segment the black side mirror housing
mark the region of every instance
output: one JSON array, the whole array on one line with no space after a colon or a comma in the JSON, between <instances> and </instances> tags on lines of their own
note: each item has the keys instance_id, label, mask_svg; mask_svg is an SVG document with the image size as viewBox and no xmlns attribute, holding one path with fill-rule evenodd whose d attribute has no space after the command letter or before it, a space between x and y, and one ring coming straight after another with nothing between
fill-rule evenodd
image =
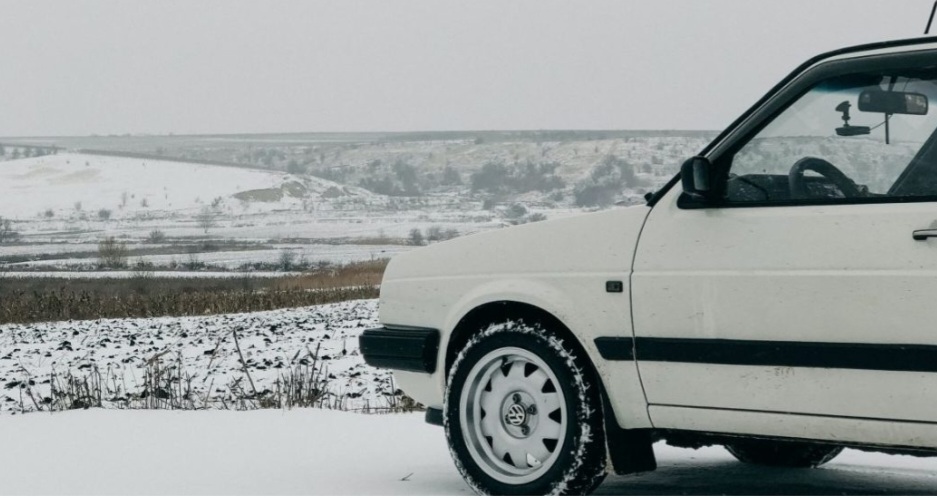
<instances>
[{"instance_id":1,"label":"black side mirror housing","mask_svg":"<svg viewBox=\"0 0 937 498\"><path fill-rule=\"evenodd\" d=\"M686 160L681 167L681 178L683 190L685 194L698 201L709 202L715 197L714 180L715 178L714 169L708 158L697 156Z\"/></svg>"}]
</instances>

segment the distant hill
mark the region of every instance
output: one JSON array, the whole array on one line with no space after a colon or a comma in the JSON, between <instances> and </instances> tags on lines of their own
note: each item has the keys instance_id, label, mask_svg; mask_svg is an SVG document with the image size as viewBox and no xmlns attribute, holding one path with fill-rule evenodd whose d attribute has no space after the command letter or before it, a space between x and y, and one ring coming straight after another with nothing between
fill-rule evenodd
<instances>
[{"instance_id":1,"label":"distant hill","mask_svg":"<svg viewBox=\"0 0 937 498\"><path fill-rule=\"evenodd\" d=\"M328 180L297 176L279 172L161 160L62 153L55 155L25 158L0 162L0 215L15 219L97 217L102 209L110 212L107 216L115 219L148 216L158 212L165 217L169 212L192 213L207 208L219 211L265 211L281 209L301 209L306 203L329 202L336 197L380 198L365 190L344 187Z\"/></svg>"}]
</instances>

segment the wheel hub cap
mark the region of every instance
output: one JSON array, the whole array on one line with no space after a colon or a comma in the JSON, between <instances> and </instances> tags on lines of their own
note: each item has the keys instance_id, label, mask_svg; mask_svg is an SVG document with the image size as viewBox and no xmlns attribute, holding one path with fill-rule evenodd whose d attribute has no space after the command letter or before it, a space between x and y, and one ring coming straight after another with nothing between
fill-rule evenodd
<instances>
[{"instance_id":1,"label":"wheel hub cap","mask_svg":"<svg viewBox=\"0 0 937 498\"><path fill-rule=\"evenodd\" d=\"M527 418L526 408L519 404L511 404L509 407L505 416L505 421L512 426L519 427L525 425Z\"/></svg>"},{"instance_id":2,"label":"wheel hub cap","mask_svg":"<svg viewBox=\"0 0 937 498\"><path fill-rule=\"evenodd\" d=\"M543 360L529 351L512 346L493 351L479 360L469 373L460 400L460 422L469 453L478 465L490 476L505 483L520 484L533 481L544 474L553 464L564 441L568 422L564 396L556 376Z\"/></svg>"}]
</instances>

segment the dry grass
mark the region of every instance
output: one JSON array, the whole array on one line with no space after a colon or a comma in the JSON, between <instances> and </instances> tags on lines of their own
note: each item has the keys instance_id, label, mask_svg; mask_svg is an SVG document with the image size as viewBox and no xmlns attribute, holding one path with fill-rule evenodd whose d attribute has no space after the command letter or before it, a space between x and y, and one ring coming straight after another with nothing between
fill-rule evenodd
<instances>
[{"instance_id":1,"label":"dry grass","mask_svg":"<svg viewBox=\"0 0 937 498\"><path fill-rule=\"evenodd\" d=\"M321 269L295 276L286 277L278 280L277 288L284 289L296 288L307 289L323 289L362 286L379 286L388 262L387 260L375 260L349 264L341 267Z\"/></svg>"},{"instance_id":2,"label":"dry grass","mask_svg":"<svg viewBox=\"0 0 937 498\"><path fill-rule=\"evenodd\" d=\"M130 279L46 279L0 278L0 323L25 323L48 321L167 316L184 316L258 311L315 305L348 300L376 298L386 262L381 260L315 270L302 275L268 278L160 278L158 272L143 272Z\"/></svg>"},{"instance_id":3,"label":"dry grass","mask_svg":"<svg viewBox=\"0 0 937 498\"><path fill-rule=\"evenodd\" d=\"M349 410L347 401L355 397L354 393L345 393L334 386L326 364L320 358L318 349L314 351L307 349L294 355L289 368L285 368L271 384L256 386L250 379L249 368L244 364L244 376L236 378L224 386L215 385L211 376L195 377L183 363L181 355L163 351L146 360L142 384L129 383L137 388L128 389L124 371L119 375L109 368L103 373L92 360L82 374L52 372L37 378L24 370L23 377L15 382L19 388L18 412L47 411L51 412L92 408L190 410L213 409L248 410L268 408L319 408L341 410ZM408 412L424 410L423 407L397 389L392 388L380 403L354 409L366 413ZM49 396L40 397L35 387L39 384L49 384Z\"/></svg>"}]
</instances>

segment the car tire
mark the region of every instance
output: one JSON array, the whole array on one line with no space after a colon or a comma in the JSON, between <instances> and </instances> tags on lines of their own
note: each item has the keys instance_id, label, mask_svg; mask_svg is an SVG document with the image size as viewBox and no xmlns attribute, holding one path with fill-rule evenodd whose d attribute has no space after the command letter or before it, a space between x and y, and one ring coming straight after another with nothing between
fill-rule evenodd
<instances>
[{"instance_id":1,"label":"car tire","mask_svg":"<svg viewBox=\"0 0 937 498\"><path fill-rule=\"evenodd\" d=\"M467 483L478 493L506 495L587 494L596 488L606 476L606 454L600 390L584 359L576 356L564 342L540 326L530 326L520 322L506 322L490 326L469 340L451 366L445 398L444 423L451 454L458 469Z\"/></svg>"},{"instance_id":2,"label":"car tire","mask_svg":"<svg viewBox=\"0 0 937 498\"><path fill-rule=\"evenodd\" d=\"M768 466L795 468L813 468L825 464L837 456L842 450L842 446L837 446L807 443L749 439L745 439L724 446L738 460L744 463Z\"/></svg>"}]
</instances>

